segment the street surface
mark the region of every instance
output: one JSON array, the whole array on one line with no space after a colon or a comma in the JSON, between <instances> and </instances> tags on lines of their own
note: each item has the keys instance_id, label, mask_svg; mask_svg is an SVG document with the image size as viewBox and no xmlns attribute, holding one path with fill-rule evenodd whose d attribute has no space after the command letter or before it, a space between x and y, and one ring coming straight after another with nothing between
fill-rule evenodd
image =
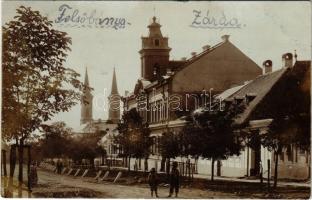
<instances>
[{"instance_id":1,"label":"street surface","mask_svg":"<svg viewBox=\"0 0 312 200\"><path fill-rule=\"evenodd\" d=\"M150 198L150 191L148 185L135 185L131 186L114 184L115 183L107 182L96 183L93 178L88 177L84 178L62 175L55 174L47 171L38 170L39 183L39 187L34 188L33 192L35 197L37 193L43 193L56 191L60 189L64 190L69 189L78 188L82 188L89 189L95 192L99 193L96 197L105 198ZM181 188L181 190L179 194L179 198L237 198L237 196L226 193L205 190L185 188ZM169 192L169 188L165 187L160 187L158 193L159 197L163 198L167 197Z\"/></svg>"},{"instance_id":2,"label":"street surface","mask_svg":"<svg viewBox=\"0 0 312 200\"><path fill-rule=\"evenodd\" d=\"M103 182L97 183L94 178L88 177L83 178L56 174L49 171L38 169L38 175L39 179L38 186L33 189L32 195L35 197L55 197L51 194L60 193L64 193L56 196L59 197L73 197L108 198L150 198L150 191L147 184L123 185L117 183L107 182ZM251 192L247 194L241 194L238 192L220 191L205 189L201 189L185 187L180 188L179 198L223 198L221 199L230 198L269 198L265 196L265 192L259 193L255 193ZM296 187L289 187L284 185L285 189L282 196L277 196L277 198L285 197L288 198L305 198L310 196L309 188L305 187L307 189L296 189ZM163 186L158 188L158 194L160 198L166 198L169 192L169 188ZM248 182L254 182L259 180L242 180L242 184L248 184ZM304 183L298 183L299 187ZM287 183L280 183L282 185Z\"/></svg>"}]
</instances>

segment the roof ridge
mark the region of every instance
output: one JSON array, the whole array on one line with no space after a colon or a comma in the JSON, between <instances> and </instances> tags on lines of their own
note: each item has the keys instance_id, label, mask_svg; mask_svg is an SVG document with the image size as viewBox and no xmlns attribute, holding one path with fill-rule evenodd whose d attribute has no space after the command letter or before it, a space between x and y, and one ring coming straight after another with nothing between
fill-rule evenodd
<instances>
[{"instance_id":1,"label":"roof ridge","mask_svg":"<svg viewBox=\"0 0 312 200\"><path fill-rule=\"evenodd\" d=\"M179 67L177 71L178 72L180 71L203 56L213 51L224 44L228 42L231 42L229 41L224 41L220 42L216 44L210 48L206 50L204 50L200 53L195 56L190 58L186 60L184 64L180 66ZM176 73L172 76L176 76L174 75L178 73Z\"/></svg>"},{"instance_id":2,"label":"roof ridge","mask_svg":"<svg viewBox=\"0 0 312 200\"><path fill-rule=\"evenodd\" d=\"M190 61L196 60L196 58L198 58L205 54L209 53L214 50L218 47L227 42L222 42L224 41L220 42L216 44L210 48L206 50L204 50L200 53L198 54L194 57L192 57L186 60L187 62Z\"/></svg>"},{"instance_id":3,"label":"roof ridge","mask_svg":"<svg viewBox=\"0 0 312 200\"><path fill-rule=\"evenodd\" d=\"M282 70L286 71L288 69L286 68L282 68L277 70L276 70L272 72L264 74L258 76L254 79L250 81L246 84L243 84L243 86L229 97L232 97L233 96L241 90L242 90L247 87L251 84L260 79L260 78L267 77L265 76L276 74L278 72L282 71ZM281 75L284 73L285 73L284 71Z\"/></svg>"}]
</instances>

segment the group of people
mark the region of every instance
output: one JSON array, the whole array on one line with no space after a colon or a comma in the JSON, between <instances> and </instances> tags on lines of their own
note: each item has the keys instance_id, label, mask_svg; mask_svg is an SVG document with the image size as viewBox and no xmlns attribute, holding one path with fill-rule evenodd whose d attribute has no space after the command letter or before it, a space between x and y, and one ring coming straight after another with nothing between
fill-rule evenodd
<instances>
[{"instance_id":1,"label":"group of people","mask_svg":"<svg viewBox=\"0 0 312 200\"><path fill-rule=\"evenodd\" d=\"M170 173L169 181L170 185L169 193L168 197L170 197L174 194L172 193L175 192L175 197L178 197L178 195L180 184L180 174L178 169L177 168L178 164L177 162L173 162L172 169ZM151 196L152 198L155 191L155 196L158 197L158 195L157 190L159 181L157 175L155 168L152 168L149 174L148 178L148 182L150 186L151 194Z\"/></svg>"}]
</instances>

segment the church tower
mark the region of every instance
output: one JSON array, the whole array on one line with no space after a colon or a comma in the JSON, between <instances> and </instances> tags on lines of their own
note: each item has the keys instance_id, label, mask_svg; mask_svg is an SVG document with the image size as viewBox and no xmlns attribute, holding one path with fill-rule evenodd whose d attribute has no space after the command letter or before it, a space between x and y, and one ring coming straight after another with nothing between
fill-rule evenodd
<instances>
[{"instance_id":1,"label":"church tower","mask_svg":"<svg viewBox=\"0 0 312 200\"><path fill-rule=\"evenodd\" d=\"M81 117L80 124L84 124L92 121L92 106L93 96L91 93L91 89L89 88L84 88L83 93L81 99ZM88 73L86 68L84 84L88 87L89 87Z\"/></svg>"},{"instance_id":2,"label":"church tower","mask_svg":"<svg viewBox=\"0 0 312 200\"><path fill-rule=\"evenodd\" d=\"M108 98L109 102L109 115L108 120L112 122L113 123L118 123L118 122L120 119L120 96L118 92L116 76L115 69L114 67L113 75L111 91L111 93Z\"/></svg>"},{"instance_id":3,"label":"church tower","mask_svg":"<svg viewBox=\"0 0 312 200\"><path fill-rule=\"evenodd\" d=\"M168 37L163 37L160 29L161 25L156 21L155 15L152 19L152 23L148 26L149 32L148 37L142 37L142 48L139 52L141 57L141 77L148 80L153 81L156 77L155 73L159 73L162 75L166 73L166 69L169 63L169 53L171 49L168 45Z\"/></svg>"}]
</instances>

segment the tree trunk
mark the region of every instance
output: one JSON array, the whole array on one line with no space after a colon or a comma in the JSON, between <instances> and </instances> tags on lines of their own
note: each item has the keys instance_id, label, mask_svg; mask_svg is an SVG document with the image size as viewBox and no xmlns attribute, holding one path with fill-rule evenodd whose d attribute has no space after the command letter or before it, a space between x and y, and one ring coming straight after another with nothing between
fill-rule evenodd
<instances>
[{"instance_id":1,"label":"tree trunk","mask_svg":"<svg viewBox=\"0 0 312 200\"><path fill-rule=\"evenodd\" d=\"M275 162L274 177L274 183L273 188L276 189L277 185L278 170L278 152L275 152Z\"/></svg>"},{"instance_id":2,"label":"tree trunk","mask_svg":"<svg viewBox=\"0 0 312 200\"><path fill-rule=\"evenodd\" d=\"M214 164L215 160L216 159L212 158L211 163L211 181L215 180L214 179Z\"/></svg>"},{"instance_id":3,"label":"tree trunk","mask_svg":"<svg viewBox=\"0 0 312 200\"><path fill-rule=\"evenodd\" d=\"M187 165L188 171L188 176L190 181L191 179L191 164L190 159L186 160L189 161L187 163L188 167Z\"/></svg>"},{"instance_id":4,"label":"tree trunk","mask_svg":"<svg viewBox=\"0 0 312 200\"><path fill-rule=\"evenodd\" d=\"M21 184L23 181L23 163L24 159L22 158L24 158L23 153L24 155L24 139L20 139L20 143L18 147L18 150L19 154L18 152L19 162L19 172L18 179Z\"/></svg>"},{"instance_id":5,"label":"tree trunk","mask_svg":"<svg viewBox=\"0 0 312 200\"><path fill-rule=\"evenodd\" d=\"M128 163L128 172L130 172L130 166L131 168L130 162L131 160L131 156L129 156Z\"/></svg>"},{"instance_id":6,"label":"tree trunk","mask_svg":"<svg viewBox=\"0 0 312 200\"><path fill-rule=\"evenodd\" d=\"M311 162L310 155L310 151L307 151L308 166L308 178L306 179L310 179L311 177Z\"/></svg>"},{"instance_id":7,"label":"tree trunk","mask_svg":"<svg viewBox=\"0 0 312 200\"><path fill-rule=\"evenodd\" d=\"M7 176L6 159L6 150L2 150L2 159L3 173L4 176Z\"/></svg>"},{"instance_id":8,"label":"tree trunk","mask_svg":"<svg viewBox=\"0 0 312 200\"><path fill-rule=\"evenodd\" d=\"M217 160L217 176L221 176L221 167L222 165L221 160Z\"/></svg>"},{"instance_id":9,"label":"tree trunk","mask_svg":"<svg viewBox=\"0 0 312 200\"><path fill-rule=\"evenodd\" d=\"M162 157L161 162L161 166L160 171L163 172L165 171L165 158Z\"/></svg>"},{"instance_id":10,"label":"tree trunk","mask_svg":"<svg viewBox=\"0 0 312 200\"><path fill-rule=\"evenodd\" d=\"M145 172L148 171L148 158L145 158L144 161L144 170Z\"/></svg>"},{"instance_id":11,"label":"tree trunk","mask_svg":"<svg viewBox=\"0 0 312 200\"><path fill-rule=\"evenodd\" d=\"M90 158L89 160L91 169L94 169L94 158Z\"/></svg>"},{"instance_id":12,"label":"tree trunk","mask_svg":"<svg viewBox=\"0 0 312 200\"><path fill-rule=\"evenodd\" d=\"M27 150L29 151L27 151L28 155L28 160L27 169L27 173L28 181L27 179L28 183L28 189L31 190L30 174L30 170L31 160L31 147L29 146Z\"/></svg>"},{"instance_id":13,"label":"tree trunk","mask_svg":"<svg viewBox=\"0 0 312 200\"><path fill-rule=\"evenodd\" d=\"M198 170L198 157L195 158L195 162L194 165L195 163L194 169L194 173L198 173L197 168Z\"/></svg>"},{"instance_id":14,"label":"tree trunk","mask_svg":"<svg viewBox=\"0 0 312 200\"><path fill-rule=\"evenodd\" d=\"M16 145L11 145L10 152L10 177L13 177L14 175L15 168L16 162Z\"/></svg>"},{"instance_id":15,"label":"tree trunk","mask_svg":"<svg viewBox=\"0 0 312 200\"><path fill-rule=\"evenodd\" d=\"M127 160L128 160L126 155L125 157L124 155L123 160L123 167L127 167Z\"/></svg>"},{"instance_id":16,"label":"tree trunk","mask_svg":"<svg viewBox=\"0 0 312 200\"><path fill-rule=\"evenodd\" d=\"M167 158L166 163L166 173L169 177L170 171L170 158Z\"/></svg>"}]
</instances>

